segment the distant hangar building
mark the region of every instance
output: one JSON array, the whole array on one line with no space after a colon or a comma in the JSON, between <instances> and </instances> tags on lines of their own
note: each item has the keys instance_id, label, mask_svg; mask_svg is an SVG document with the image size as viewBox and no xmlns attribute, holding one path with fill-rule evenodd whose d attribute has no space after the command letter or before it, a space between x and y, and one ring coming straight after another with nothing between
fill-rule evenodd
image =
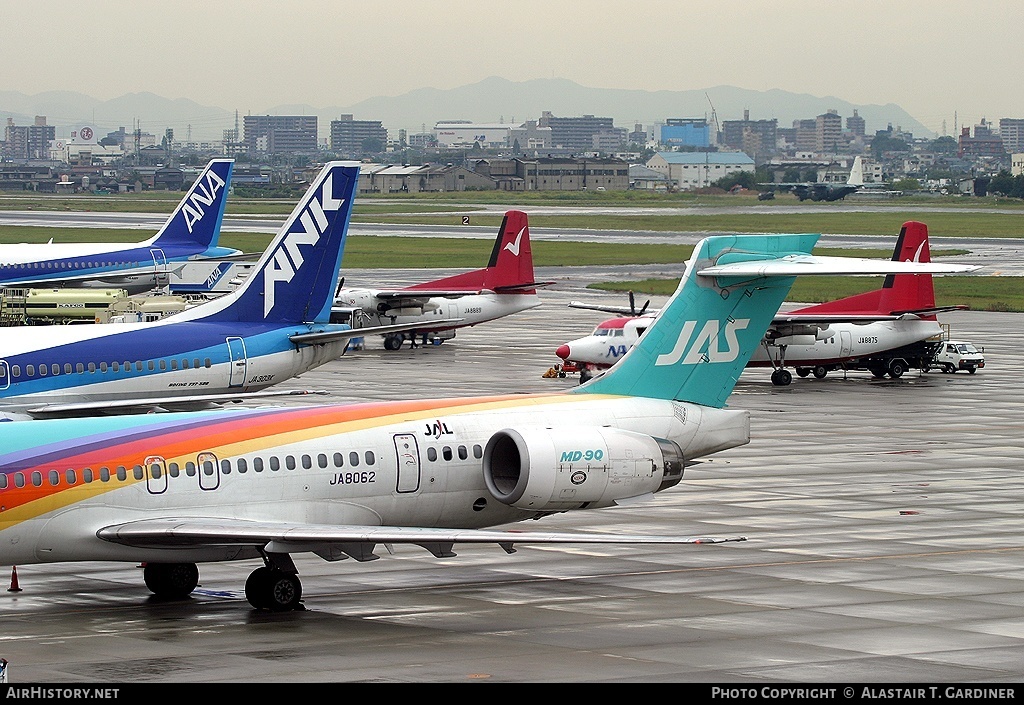
<instances>
[{"instance_id":1,"label":"distant hangar building","mask_svg":"<svg viewBox=\"0 0 1024 705\"><path fill-rule=\"evenodd\" d=\"M708 187L716 181L735 172L755 172L754 160L743 152L659 152L649 159L646 166L665 175L674 188L681 190L691 190Z\"/></svg>"}]
</instances>

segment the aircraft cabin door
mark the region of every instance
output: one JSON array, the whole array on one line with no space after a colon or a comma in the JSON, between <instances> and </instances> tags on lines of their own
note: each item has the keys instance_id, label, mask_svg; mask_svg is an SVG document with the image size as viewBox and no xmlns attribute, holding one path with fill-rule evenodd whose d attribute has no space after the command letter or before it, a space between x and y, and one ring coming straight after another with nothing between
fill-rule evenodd
<instances>
[{"instance_id":1,"label":"aircraft cabin door","mask_svg":"<svg viewBox=\"0 0 1024 705\"><path fill-rule=\"evenodd\" d=\"M247 361L244 341L239 337L228 337L226 340L229 356L229 387L242 387L245 383L247 371Z\"/></svg>"},{"instance_id":2,"label":"aircraft cabin door","mask_svg":"<svg viewBox=\"0 0 1024 705\"><path fill-rule=\"evenodd\" d=\"M852 334L848 331L840 331L840 357L850 356L852 348Z\"/></svg>"},{"instance_id":3,"label":"aircraft cabin door","mask_svg":"<svg viewBox=\"0 0 1024 705\"><path fill-rule=\"evenodd\" d=\"M396 490L400 493L407 493L416 492L419 488L421 467L417 441L414 434L394 434L394 439L397 461L397 477Z\"/></svg>"},{"instance_id":4,"label":"aircraft cabin door","mask_svg":"<svg viewBox=\"0 0 1024 705\"><path fill-rule=\"evenodd\" d=\"M154 281L156 286L161 286L168 283L168 265L164 251L159 248L154 248L150 250L154 265Z\"/></svg>"},{"instance_id":5,"label":"aircraft cabin door","mask_svg":"<svg viewBox=\"0 0 1024 705\"><path fill-rule=\"evenodd\" d=\"M167 471L166 462L164 458L159 456L148 456L145 460L145 473L147 490L152 494L161 494L167 490L168 486Z\"/></svg>"},{"instance_id":6,"label":"aircraft cabin door","mask_svg":"<svg viewBox=\"0 0 1024 705\"><path fill-rule=\"evenodd\" d=\"M200 489L205 490L214 490L219 487L220 475L220 466L217 456L211 452L205 451L198 454L197 459L197 469Z\"/></svg>"},{"instance_id":7,"label":"aircraft cabin door","mask_svg":"<svg viewBox=\"0 0 1024 705\"><path fill-rule=\"evenodd\" d=\"M0 359L0 390L9 388L10 384L10 369L6 360Z\"/></svg>"}]
</instances>

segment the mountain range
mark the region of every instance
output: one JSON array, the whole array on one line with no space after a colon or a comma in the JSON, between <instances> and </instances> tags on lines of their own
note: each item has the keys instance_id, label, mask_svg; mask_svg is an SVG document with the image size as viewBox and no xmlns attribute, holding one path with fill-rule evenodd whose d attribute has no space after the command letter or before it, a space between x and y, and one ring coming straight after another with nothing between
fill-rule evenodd
<instances>
[{"instance_id":1,"label":"mountain range","mask_svg":"<svg viewBox=\"0 0 1024 705\"><path fill-rule=\"evenodd\" d=\"M380 120L394 138L401 128L412 134L430 130L440 120L466 120L483 123L517 123L539 119L544 110L561 117L592 115L614 118L614 125L632 130L635 124L647 126L673 118L706 118L719 121L744 119L745 112L753 120L777 118L779 127L790 127L794 120L811 118L834 109L844 118L852 116L855 109L865 119L867 135L891 126L924 138L936 136L897 104L855 104L834 96L816 96L779 90L758 91L728 86L680 91L651 91L586 87L565 79L537 79L519 82L493 77L453 89L420 88L401 95L373 97L347 106L298 104L268 106L259 114L282 115L317 115L321 139L329 136L330 121L349 113L357 120ZM0 121L12 117L17 125L31 125L36 115L47 116L47 123L57 127L57 137L69 137L71 129L90 124L100 137L123 126L130 131L137 125L144 131L162 137L166 128L173 128L175 140L221 140L223 131L235 126L235 110L201 104L185 98L170 99L147 92L130 93L106 102L72 91L51 91L30 96L12 91L0 91Z\"/></svg>"}]
</instances>

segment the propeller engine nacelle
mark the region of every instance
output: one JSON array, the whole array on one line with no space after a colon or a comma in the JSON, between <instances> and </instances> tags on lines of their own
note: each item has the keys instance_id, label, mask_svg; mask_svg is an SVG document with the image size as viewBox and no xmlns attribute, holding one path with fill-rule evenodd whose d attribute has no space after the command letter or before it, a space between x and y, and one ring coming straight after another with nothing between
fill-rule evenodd
<instances>
[{"instance_id":1,"label":"propeller engine nacelle","mask_svg":"<svg viewBox=\"0 0 1024 705\"><path fill-rule=\"evenodd\" d=\"M370 312L376 311L377 303L377 299L372 291L365 289L341 289L335 298L334 305L339 306L358 308Z\"/></svg>"},{"instance_id":2,"label":"propeller engine nacelle","mask_svg":"<svg viewBox=\"0 0 1024 705\"><path fill-rule=\"evenodd\" d=\"M664 490L677 484L683 478L684 454L675 442L619 429L574 427L570 428L508 428L497 432L489 440L484 450L483 463L484 478L490 492L500 502L523 510L536 511L554 511L612 506L617 501Z\"/></svg>"}]
</instances>

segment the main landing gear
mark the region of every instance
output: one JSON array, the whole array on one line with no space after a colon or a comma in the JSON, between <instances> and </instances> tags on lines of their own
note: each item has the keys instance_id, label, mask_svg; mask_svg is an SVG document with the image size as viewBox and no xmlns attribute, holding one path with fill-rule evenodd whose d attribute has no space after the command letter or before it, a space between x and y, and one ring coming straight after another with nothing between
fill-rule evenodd
<instances>
[{"instance_id":1,"label":"main landing gear","mask_svg":"<svg viewBox=\"0 0 1024 705\"><path fill-rule=\"evenodd\" d=\"M772 384L776 386L785 386L791 384L792 380L792 375L785 367L785 350L786 346L778 346L779 351L779 355L777 360L773 357L767 341L761 341L774 368L771 377Z\"/></svg>"},{"instance_id":2,"label":"main landing gear","mask_svg":"<svg viewBox=\"0 0 1024 705\"><path fill-rule=\"evenodd\" d=\"M274 554L273 560L265 556L265 565L254 570L249 576L245 584L245 597L254 608L279 612L305 609L301 603L302 587L294 564L287 554ZM198 585L199 571L195 563L147 563L144 567L144 580L147 587L159 598L170 600L179 600L188 597Z\"/></svg>"}]
</instances>

